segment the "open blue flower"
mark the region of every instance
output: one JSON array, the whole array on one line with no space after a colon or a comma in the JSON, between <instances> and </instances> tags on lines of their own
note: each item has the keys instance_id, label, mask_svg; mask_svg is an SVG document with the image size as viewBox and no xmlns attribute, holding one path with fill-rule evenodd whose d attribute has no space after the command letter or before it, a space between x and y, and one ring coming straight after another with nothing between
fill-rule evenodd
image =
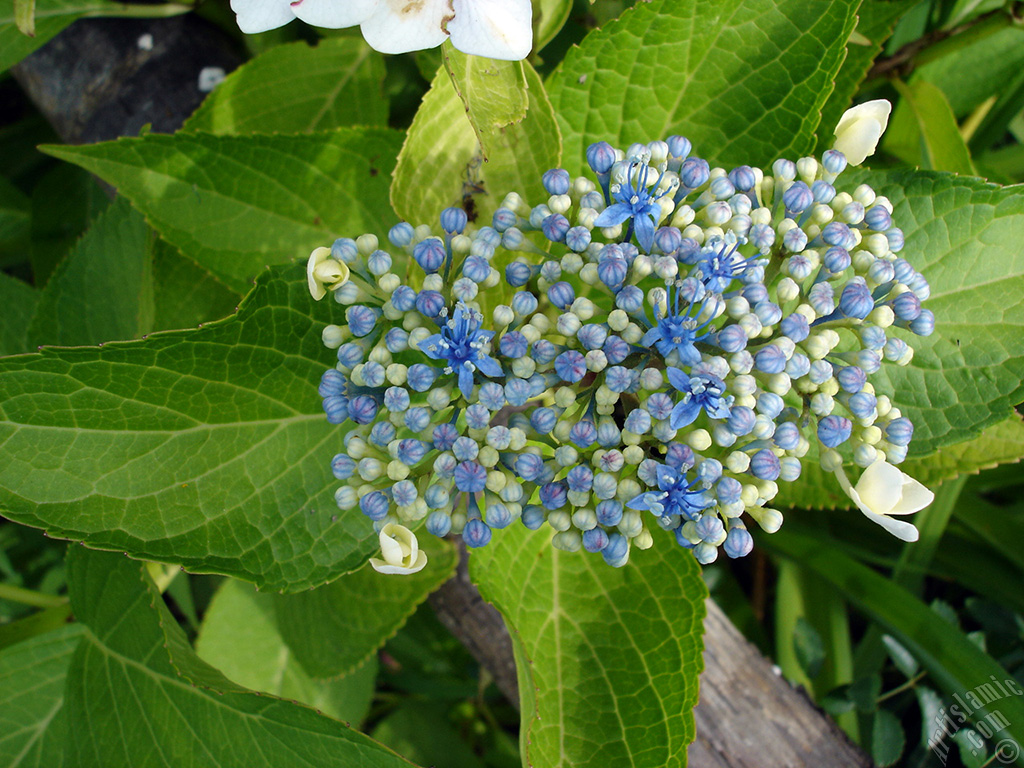
<instances>
[{"instance_id":1,"label":"open blue flower","mask_svg":"<svg viewBox=\"0 0 1024 768\"><path fill-rule=\"evenodd\" d=\"M722 239L710 245L701 252L701 256L695 267L693 275L699 279L710 293L722 293L734 279L742 277L746 271L760 263L761 259L757 257L745 258L737 252L738 242Z\"/></svg>"},{"instance_id":2,"label":"open blue flower","mask_svg":"<svg viewBox=\"0 0 1024 768\"><path fill-rule=\"evenodd\" d=\"M691 487L696 481L688 481L683 473L667 465L658 464L656 468L657 480L659 490L642 493L627 502L626 507L636 510L648 510L671 523L676 517L694 521L700 519L702 511L715 503L705 490L695 490Z\"/></svg>"},{"instance_id":3,"label":"open blue flower","mask_svg":"<svg viewBox=\"0 0 1024 768\"><path fill-rule=\"evenodd\" d=\"M431 359L448 361L449 365L443 371L448 374L457 373L459 389L466 398L471 397L474 372L478 370L488 377L500 377L503 373L501 366L496 360L485 353L483 348L490 342L495 332L481 329L482 315L459 301L451 319L440 326L440 332L428 337L418 347Z\"/></svg>"},{"instance_id":4,"label":"open blue flower","mask_svg":"<svg viewBox=\"0 0 1024 768\"><path fill-rule=\"evenodd\" d=\"M713 313L701 324L697 319L703 310L705 302L697 304L687 304L685 313L680 311L681 296L678 282L671 289L665 316L661 318L659 308L655 308L656 323L642 338L641 345L648 347L655 346L663 357L667 357L673 350L677 351L681 364L692 367L701 361L701 355L694 345L712 334L714 330L705 330L713 319Z\"/></svg>"},{"instance_id":5,"label":"open blue flower","mask_svg":"<svg viewBox=\"0 0 1024 768\"><path fill-rule=\"evenodd\" d=\"M661 216L661 208L657 201L670 190L665 190L654 196L646 183L650 167L642 163L630 163L627 182L612 189L612 196L616 201L602 212L594 222L597 227L613 227L631 219L625 240L629 240L631 235L635 230L638 242L645 252L650 253L653 247L656 225ZM633 169L634 165L640 165L636 186L632 184ZM657 191L662 177L652 187Z\"/></svg>"},{"instance_id":6,"label":"open blue flower","mask_svg":"<svg viewBox=\"0 0 1024 768\"><path fill-rule=\"evenodd\" d=\"M712 419L725 419L729 417L734 397L725 395L726 385L721 379L713 375L704 373L690 376L677 368L670 367L666 370L668 378L673 387L684 394L671 412L670 423L671 429L679 429L689 425L695 421L702 407Z\"/></svg>"}]
</instances>

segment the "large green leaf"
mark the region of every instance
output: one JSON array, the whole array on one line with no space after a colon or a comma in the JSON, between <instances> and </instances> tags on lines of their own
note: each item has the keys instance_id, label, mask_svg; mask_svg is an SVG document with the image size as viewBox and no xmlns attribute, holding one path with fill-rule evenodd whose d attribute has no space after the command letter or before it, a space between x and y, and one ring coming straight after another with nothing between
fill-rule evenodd
<instances>
[{"instance_id":1,"label":"large green leaf","mask_svg":"<svg viewBox=\"0 0 1024 768\"><path fill-rule=\"evenodd\" d=\"M153 251L153 280L158 289L154 296L155 314L153 324L155 330L166 330L196 327L200 324L225 317L233 312L240 300L240 296L194 262L184 257L172 246L162 240L156 240Z\"/></svg>"},{"instance_id":2,"label":"large green leaf","mask_svg":"<svg viewBox=\"0 0 1024 768\"><path fill-rule=\"evenodd\" d=\"M900 253L928 279L932 292L925 305L936 314L936 333L925 338L904 334L916 353L910 366L884 365L875 379L877 390L888 393L916 427L910 455L923 457L942 447L972 439L988 426L1006 420L1012 407L1024 400L1024 253L1020 248L1020 234L1024 229L1024 187L999 187L982 181L947 174L904 171L867 176L876 191L888 197L895 206L893 218L906 234L906 248Z\"/></svg>"},{"instance_id":3,"label":"large green leaf","mask_svg":"<svg viewBox=\"0 0 1024 768\"><path fill-rule=\"evenodd\" d=\"M71 658L84 632L82 625L74 624L26 640L0 652L0 766L7 768L57 768L62 765L65 723L63 708L66 675Z\"/></svg>"},{"instance_id":4,"label":"large green leaf","mask_svg":"<svg viewBox=\"0 0 1024 768\"><path fill-rule=\"evenodd\" d=\"M692 709L698 698L698 677L703 668L701 633L706 589L693 556L661 537L649 551L632 551L628 565L619 569L611 568L598 556L583 552L567 553L552 548L549 535L515 526L502 532L500 542L472 553L470 571L484 598L494 603L502 613L513 637L522 707L521 741L524 765L624 765L657 767L685 764L686 748L695 735Z\"/></svg>"},{"instance_id":5,"label":"large green leaf","mask_svg":"<svg viewBox=\"0 0 1024 768\"><path fill-rule=\"evenodd\" d=\"M162 236L237 291L244 291L264 266L307 256L312 249L342 235L355 237L365 232L385 233L396 220L388 207L388 184L402 134L388 129L342 129L305 136L218 136L202 133L156 134L85 146L46 146L46 152L79 165L112 184L144 213L148 221Z\"/></svg>"},{"instance_id":6,"label":"large green leaf","mask_svg":"<svg viewBox=\"0 0 1024 768\"><path fill-rule=\"evenodd\" d=\"M484 162L474 128L447 72L442 69L437 74L416 115L395 169L391 200L396 212L407 221L433 224L444 207L472 202L471 209L481 224L489 224L491 216L507 192L516 191L526 199L539 201L548 199L541 183L542 174L560 162L560 140L555 116L539 76L528 64L523 63L529 106L524 120L498 128L493 122L480 128L489 158ZM487 78L482 69L476 68L465 74L470 83ZM473 84L471 93L488 95L485 85Z\"/></svg>"},{"instance_id":7,"label":"large green leaf","mask_svg":"<svg viewBox=\"0 0 1024 768\"><path fill-rule=\"evenodd\" d=\"M137 768L172 765L237 766L278 768L285 765L346 766L410 766L408 762L360 733L305 706L252 692L231 682L196 656L141 566L121 556L72 547L68 557L69 583L75 615L90 628L74 656L68 674L67 701L69 732L81 768L121 765Z\"/></svg>"},{"instance_id":8,"label":"large green leaf","mask_svg":"<svg viewBox=\"0 0 1024 768\"><path fill-rule=\"evenodd\" d=\"M387 125L388 103L381 93L385 71L383 58L357 37L339 37L322 40L315 46L300 42L275 47L231 73L211 94L182 128L188 131L206 131L217 134L272 133L299 133L358 125Z\"/></svg>"},{"instance_id":9,"label":"large green leaf","mask_svg":"<svg viewBox=\"0 0 1024 768\"><path fill-rule=\"evenodd\" d=\"M374 658L341 679L329 681L313 680L301 667L294 652L283 640L274 616L274 595L257 592L250 584L227 578L218 590L205 613L196 644L196 652L201 659L220 670L230 680L251 689L302 702L338 720L358 725L366 715L373 695L377 665ZM317 632L311 625L306 625L306 631Z\"/></svg>"},{"instance_id":10,"label":"large green leaf","mask_svg":"<svg viewBox=\"0 0 1024 768\"><path fill-rule=\"evenodd\" d=\"M15 7L13 3L4 3L4 10L0 12L0 72L4 71L40 47L74 21L91 12L109 11L118 6L107 0L35 0L35 28L33 38L23 34L18 28L15 17Z\"/></svg>"},{"instance_id":11,"label":"large green leaf","mask_svg":"<svg viewBox=\"0 0 1024 768\"><path fill-rule=\"evenodd\" d=\"M963 697L991 679L1004 680L1011 676L961 631L948 623L926 605L890 580L841 553L833 546L823 546L821 540L784 527L782 531L764 540L764 544L799 563L839 590L849 602L860 609L914 654L938 686L949 695L956 694ZM1009 724L1003 733L1019 743L1024 736L1024 703L1017 696L1007 696L977 709L974 720L998 710ZM1024 766L1024 755L1017 757L1016 763Z\"/></svg>"},{"instance_id":12,"label":"large green leaf","mask_svg":"<svg viewBox=\"0 0 1024 768\"><path fill-rule=\"evenodd\" d=\"M529 104L528 87L526 81L525 66L522 61L503 61L465 54L453 47L449 41L442 47L442 61L478 138L485 160L489 154L488 143L501 129L522 121L526 116Z\"/></svg>"},{"instance_id":13,"label":"large green leaf","mask_svg":"<svg viewBox=\"0 0 1024 768\"><path fill-rule=\"evenodd\" d=\"M281 635L307 673L315 677L331 677L348 674L394 634L429 594L453 574L457 560L454 549L424 531L418 539L428 555L428 567L416 574L398 577L379 574L368 565L315 590L275 598L274 604Z\"/></svg>"},{"instance_id":14,"label":"large green leaf","mask_svg":"<svg viewBox=\"0 0 1024 768\"><path fill-rule=\"evenodd\" d=\"M27 254L31 229L31 204L29 198L5 178L0 175L0 255L21 261Z\"/></svg>"},{"instance_id":15,"label":"large green leaf","mask_svg":"<svg viewBox=\"0 0 1024 768\"><path fill-rule=\"evenodd\" d=\"M83 345L137 338L152 330L154 311L152 263L152 236L142 216L121 198L103 213L57 268L39 295L38 305L28 333L29 342L32 347L44 344Z\"/></svg>"},{"instance_id":16,"label":"large green leaf","mask_svg":"<svg viewBox=\"0 0 1024 768\"><path fill-rule=\"evenodd\" d=\"M534 50L539 51L556 36L567 20L573 8L573 0L536 0L533 5L535 10L534 29Z\"/></svg>"},{"instance_id":17,"label":"large green leaf","mask_svg":"<svg viewBox=\"0 0 1024 768\"><path fill-rule=\"evenodd\" d=\"M946 97L938 87L921 78L908 85L897 79L894 84L901 96L886 133L883 148L909 165L932 170L948 171L968 175L977 175L968 150Z\"/></svg>"},{"instance_id":18,"label":"large green leaf","mask_svg":"<svg viewBox=\"0 0 1024 768\"><path fill-rule=\"evenodd\" d=\"M695 154L717 163L767 165L782 155L799 155L812 149L821 111L845 54L845 45L855 24L858 2L831 0L809 4L800 0L697 0L693 2L657 1L639 4L571 50L549 81L549 90L564 134L564 164L574 174L585 167L585 146L602 139L624 148L632 142L645 142L678 133L692 140Z\"/></svg>"},{"instance_id":19,"label":"large green leaf","mask_svg":"<svg viewBox=\"0 0 1024 768\"><path fill-rule=\"evenodd\" d=\"M267 270L235 315L197 330L154 334L145 340L88 348L53 349L0 361L0 510L6 516L61 537L86 541L92 546L244 578L267 588L297 590L319 585L362 564L377 542L361 513L340 513L332 502L329 463L342 437L323 417L315 385L330 356L320 344L320 331L326 322L342 320L339 304L311 301L302 264Z\"/></svg>"}]
</instances>

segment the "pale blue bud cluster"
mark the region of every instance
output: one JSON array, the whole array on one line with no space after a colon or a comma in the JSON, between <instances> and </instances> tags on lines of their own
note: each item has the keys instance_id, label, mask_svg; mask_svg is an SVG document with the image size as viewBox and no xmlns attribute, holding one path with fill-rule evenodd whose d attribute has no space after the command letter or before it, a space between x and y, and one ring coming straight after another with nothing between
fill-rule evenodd
<instances>
[{"instance_id":1,"label":"pale blue bud cluster","mask_svg":"<svg viewBox=\"0 0 1024 768\"><path fill-rule=\"evenodd\" d=\"M848 460L865 467L882 458L896 464L905 458L914 427L870 381L884 362L906 365L912 358L911 339L934 329L927 281L900 255L904 234L893 225L892 204L865 185L844 192L835 186L846 160L832 149L821 159L777 160L770 173L744 165L728 171L691 155L690 141L677 136L622 151L600 142L586 152L595 180L554 168L542 176L547 202L531 207L514 192L506 196L488 226L475 225L461 208L443 210L438 229L401 223L391 230L387 249L372 235L336 241L330 256L348 267L349 281L330 287L345 309L345 324L324 329L324 344L337 351L337 364L320 381L327 420L348 427L331 471L344 482L335 495L341 509L360 509L376 526L419 521L434 535L460 534L472 548L488 544L494 532L518 521L529 528L552 527L556 548L597 553L615 567L627 562L631 548L647 549L662 528L703 563L750 552L749 520L774 533L783 516L771 506L782 482L796 481L810 456L830 471Z\"/></svg>"}]
</instances>

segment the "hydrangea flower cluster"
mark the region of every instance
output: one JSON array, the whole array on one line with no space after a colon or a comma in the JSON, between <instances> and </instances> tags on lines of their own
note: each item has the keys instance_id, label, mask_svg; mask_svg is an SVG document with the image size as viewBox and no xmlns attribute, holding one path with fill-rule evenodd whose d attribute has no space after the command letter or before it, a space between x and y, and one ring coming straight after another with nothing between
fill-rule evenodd
<instances>
[{"instance_id":1,"label":"hydrangea flower cluster","mask_svg":"<svg viewBox=\"0 0 1024 768\"><path fill-rule=\"evenodd\" d=\"M438 229L401 223L391 229L386 245L370 234L315 251L308 264L311 292L329 290L345 310L345 324L325 327L323 343L337 352L337 365L325 371L319 387L328 421L344 426L343 450L332 460L340 509L360 509L378 529L425 520L425 529L438 537L457 532L471 548L487 545L495 531L514 524L554 529L554 547L598 553L613 567L626 564L632 547L647 549L661 529L703 563L751 552L750 522L771 533L782 524L782 514L771 506L782 484L799 478L804 461L818 461L851 490L842 466L887 466L871 476L908 478L892 466L905 458L914 426L870 380L883 364L906 365L914 355L909 340L934 329L927 281L902 256L904 234L892 221L893 204L864 184L842 192L836 182L848 164L842 152L776 162L769 172L753 167L711 168L680 135L619 150L602 141L586 152L594 176L574 178L561 168L543 175L548 200L532 207L512 192L487 226L470 227L463 209L443 210ZM908 511L907 504L868 505L887 490L858 485L857 505L870 517Z\"/></svg>"}]
</instances>

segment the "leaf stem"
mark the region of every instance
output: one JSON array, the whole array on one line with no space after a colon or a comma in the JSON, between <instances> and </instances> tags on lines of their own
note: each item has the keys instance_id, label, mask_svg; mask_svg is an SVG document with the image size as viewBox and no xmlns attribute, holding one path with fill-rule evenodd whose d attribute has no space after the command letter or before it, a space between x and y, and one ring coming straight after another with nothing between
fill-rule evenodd
<instances>
[{"instance_id":1,"label":"leaf stem","mask_svg":"<svg viewBox=\"0 0 1024 768\"><path fill-rule=\"evenodd\" d=\"M881 695L876 698L876 703L880 703L894 697L907 690L911 689L927 675L927 671L922 671L895 688Z\"/></svg>"},{"instance_id":2,"label":"leaf stem","mask_svg":"<svg viewBox=\"0 0 1024 768\"><path fill-rule=\"evenodd\" d=\"M53 595L31 590L10 584L0 583L0 599L40 608L51 608L61 606L68 602L68 597Z\"/></svg>"}]
</instances>

